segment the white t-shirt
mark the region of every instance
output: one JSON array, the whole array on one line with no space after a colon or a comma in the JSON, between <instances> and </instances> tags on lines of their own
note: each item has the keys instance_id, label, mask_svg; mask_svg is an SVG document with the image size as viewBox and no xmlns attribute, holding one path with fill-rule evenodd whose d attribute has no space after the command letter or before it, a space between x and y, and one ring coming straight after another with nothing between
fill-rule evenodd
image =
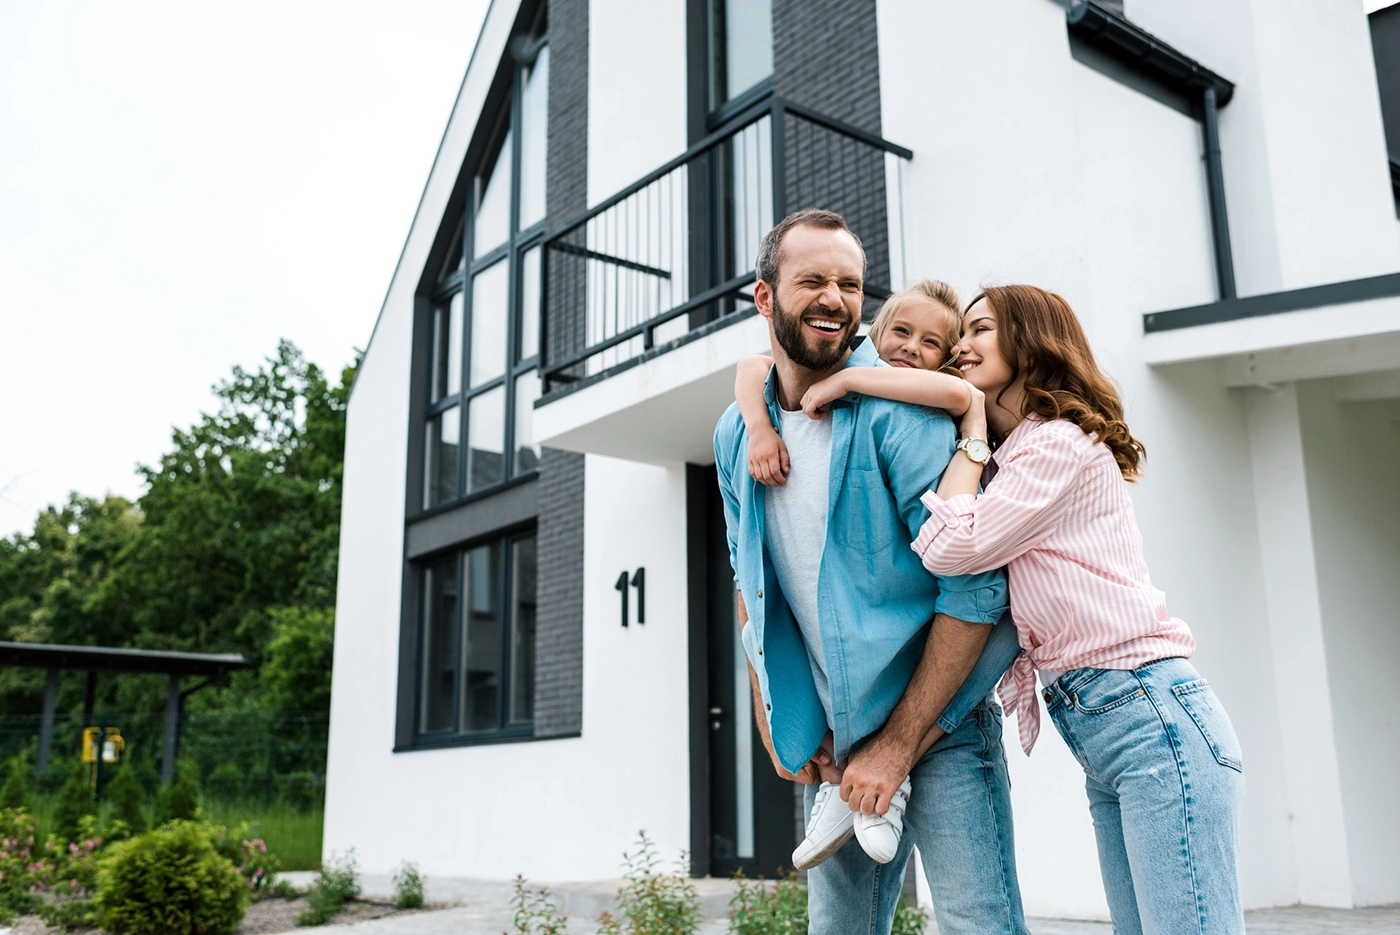
<instances>
[{"instance_id":1,"label":"white t-shirt","mask_svg":"<svg viewBox=\"0 0 1400 935\"><path fill-rule=\"evenodd\" d=\"M818 576L826 535L829 501L829 470L832 441L832 418L813 420L800 411L788 412L780 409L780 432L791 460L786 485L764 488L765 539L780 584L806 644L816 688L830 728L834 726L831 699L819 627L818 602Z\"/></svg>"}]
</instances>

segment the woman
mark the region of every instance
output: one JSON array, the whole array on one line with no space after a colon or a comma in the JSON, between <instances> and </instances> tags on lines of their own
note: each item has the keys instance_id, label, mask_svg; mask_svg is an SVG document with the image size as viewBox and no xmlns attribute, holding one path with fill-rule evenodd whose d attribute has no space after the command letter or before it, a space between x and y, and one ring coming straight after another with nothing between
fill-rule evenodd
<instances>
[{"instance_id":1,"label":"woman","mask_svg":"<svg viewBox=\"0 0 1400 935\"><path fill-rule=\"evenodd\" d=\"M1140 471L1143 448L1128 430L1116 391L1098 368L1082 328L1065 299L1033 286L988 287L965 312L957 366L979 393L960 423L965 440L936 490L923 498L932 513L913 546L931 572L962 575L1007 566L1011 604L1023 652L999 689L1006 709L1015 712L1023 748L1029 753L1039 728L1036 669L1051 719L1084 770L1104 883L1116 933L1244 933L1237 869L1238 824L1243 788L1240 748L1227 714L1188 660L1195 642L1186 624L1167 615L1164 596L1150 582L1127 485ZM978 440L999 440L983 494L977 494L987 452Z\"/></svg>"}]
</instances>

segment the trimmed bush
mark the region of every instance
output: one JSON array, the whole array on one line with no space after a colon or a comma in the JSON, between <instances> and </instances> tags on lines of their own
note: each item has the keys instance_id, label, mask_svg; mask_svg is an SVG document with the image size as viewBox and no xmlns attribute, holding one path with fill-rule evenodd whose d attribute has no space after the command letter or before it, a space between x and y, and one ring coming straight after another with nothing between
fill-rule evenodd
<instances>
[{"instance_id":1,"label":"trimmed bush","mask_svg":"<svg viewBox=\"0 0 1400 935\"><path fill-rule=\"evenodd\" d=\"M133 834L138 834L146 830L146 818L143 806L145 792L129 761L122 763L104 790L104 798L112 803L112 818L124 822Z\"/></svg>"},{"instance_id":2,"label":"trimmed bush","mask_svg":"<svg viewBox=\"0 0 1400 935\"><path fill-rule=\"evenodd\" d=\"M240 800L245 796L247 782L244 774L237 764L230 762L225 762L217 765L203 785L211 797L217 800L228 802Z\"/></svg>"},{"instance_id":3,"label":"trimmed bush","mask_svg":"<svg viewBox=\"0 0 1400 935\"><path fill-rule=\"evenodd\" d=\"M50 819L50 829L64 842L75 842L85 838L81 820L94 810L90 781L90 767L80 762L70 767L68 780L59 791Z\"/></svg>"},{"instance_id":4,"label":"trimmed bush","mask_svg":"<svg viewBox=\"0 0 1400 935\"><path fill-rule=\"evenodd\" d=\"M23 808L25 796L28 790L32 767L25 756L20 755L12 758L9 762L8 776L4 785L0 790L0 808L9 809L18 809Z\"/></svg>"},{"instance_id":5,"label":"trimmed bush","mask_svg":"<svg viewBox=\"0 0 1400 935\"><path fill-rule=\"evenodd\" d=\"M222 935L233 931L241 921L251 898L248 886L231 861L217 854L205 829L189 821L174 821L165 827L112 846L99 862L94 900L99 924L112 935Z\"/></svg>"},{"instance_id":6,"label":"trimmed bush","mask_svg":"<svg viewBox=\"0 0 1400 935\"><path fill-rule=\"evenodd\" d=\"M157 801L157 825L179 820L191 821L198 818L200 813L200 783L196 764L188 760L181 760L176 763L176 776L173 782L161 789Z\"/></svg>"}]
</instances>

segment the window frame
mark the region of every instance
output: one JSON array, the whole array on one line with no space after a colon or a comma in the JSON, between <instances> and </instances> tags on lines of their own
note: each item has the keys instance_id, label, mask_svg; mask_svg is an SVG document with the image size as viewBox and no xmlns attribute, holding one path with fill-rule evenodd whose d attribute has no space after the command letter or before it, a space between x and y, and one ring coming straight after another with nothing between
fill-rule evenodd
<instances>
[{"instance_id":1,"label":"window frame","mask_svg":"<svg viewBox=\"0 0 1400 935\"><path fill-rule=\"evenodd\" d=\"M546 231L545 218L520 231L523 100L526 74L549 44L548 32L544 31L513 58L508 98L495 119L489 143L469 175L468 196L458 215L443 226L450 256L459 237L461 256L456 269L444 275L441 270L426 293L430 327L428 362L420 379L430 382L416 432L423 459L423 489L411 514L416 518L447 509L538 476L538 466L517 471L517 380L539 366L538 346L529 357L520 357L524 327L521 284L525 254L542 244ZM503 373L476 386L471 385L473 286L475 277L501 261L507 263L505 367ZM499 480L469 491L470 437L469 409L473 400L498 388L503 388L503 461ZM488 164L492 173L503 157L510 159L509 229L506 241L479 257L475 257L475 214L489 178L482 175ZM456 392L433 401L433 363L437 353L431 320L439 308L448 307L458 292L462 294L460 381ZM432 504L426 471L434 456L429 449L429 423L455 406L459 407L456 495ZM505 153L502 141L509 134L511 151Z\"/></svg>"},{"instance_id":2,"label":"window frame","mask_svg":"<svg viewBox=\"0 0 1400 935\"><path fill-rule=\"evenodd\" d=\"M534 739L533 702L530 719L511 723L509 707L513 674L511 637L516 610L512 601L515 550L519 542L534 538L538 557L538 529L530 525L457 545L450 549L413 562L416 581L417 607L412 619L417 630L418 649L414 661L414 696L409 749L417 749L487 744ZM469 598L466 577L469 552L483 546L498 548L499 569L491 586L501 610L498 623L500 643L496 692L496 727L487 729L465 730L462 726L464 715L464 666ZM455 562L457 597L454 686L452 704L452 727L429 731L422 729L425 704L423 688L429 641L425 637L430 596L427 580L430 566L441 563L449 554ZM535 571L537 584L536 603L538 607L538 564Z\"/></svg>"}]
</instances>

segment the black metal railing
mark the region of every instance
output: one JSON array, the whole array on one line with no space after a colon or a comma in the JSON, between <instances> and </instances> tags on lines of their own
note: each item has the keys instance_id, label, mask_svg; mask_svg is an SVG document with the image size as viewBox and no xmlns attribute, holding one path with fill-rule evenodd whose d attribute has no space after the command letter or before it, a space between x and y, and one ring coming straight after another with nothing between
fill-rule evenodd
<instances>
[{"instance_id":1,"label":"black metal railing","mask_svg":"<svg viewBox=\"0 0 1400 935\"><path fill-rule=\"evenodd\" d=\"M912 158L912 153L873 134L775 96L737 115L676 158L552 232L544 240L541 361L544 398L599 380L641 359L752 313L753 262L762 236L788 211L821 206L842 213L863 241L867 255L867 295L884 295L890 282L889 201L891 179L898 179L898 160Z\"/></svg>"}]
</instances>

